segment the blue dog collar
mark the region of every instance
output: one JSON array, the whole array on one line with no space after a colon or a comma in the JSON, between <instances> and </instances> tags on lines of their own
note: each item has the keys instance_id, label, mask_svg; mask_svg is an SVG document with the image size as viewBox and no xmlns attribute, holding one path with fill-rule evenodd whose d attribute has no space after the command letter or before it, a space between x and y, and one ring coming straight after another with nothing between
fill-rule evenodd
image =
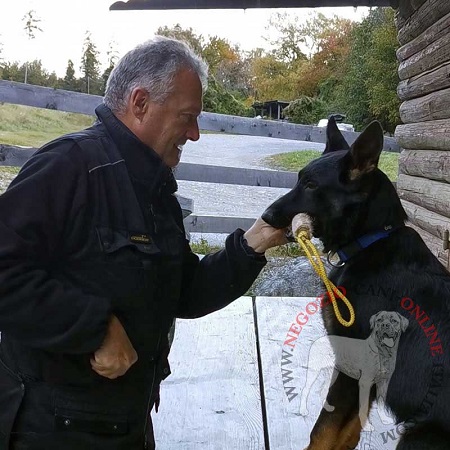
<instances>
[{"instance_id":1,"label":"blue dog collar","mask_svg":"<svg viewBox=\"0 0 450 450\"><path fill-rule=\"evenodd\" d=\"M388 237L395 230L399 227L386 226L384 230L372 233L369 233L358 238L354 241L338 250L336 252L340 259L341 263L344 263L360 251L368 247L374 243L380 240Z\"/></svg>"}]
</instances>

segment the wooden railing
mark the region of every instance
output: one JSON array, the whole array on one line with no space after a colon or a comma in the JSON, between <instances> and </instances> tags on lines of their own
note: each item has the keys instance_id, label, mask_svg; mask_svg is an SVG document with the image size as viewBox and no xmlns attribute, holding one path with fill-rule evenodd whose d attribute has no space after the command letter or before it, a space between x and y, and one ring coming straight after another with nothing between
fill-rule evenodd
<instances>
[{"instance_id":1,"label":"wooden railing","mask_svg":"<svg viewBox=\"0 0 450 450\"><path fill-rule=\"evenodd\" d=\"M204 130L228 133L271 137L325 143L325 129L308 125L298 125L284 122L245 118L212 113L202 112L199 118L199 128ZM0 102L10 103L83 114L94 115L95 108L102 102L102 97L98 96L8 81L0 80ZM277 188L292 188L295 184L298 175L294 172L223 167L188 163L180 163L176 170L176 176L178 180ZM254 219L248 218L230 217L198 216L192 213L192 200L180 196L179 200L186 216L190 214L185 220L188 231L206 233L229 233L237 228L248 229ZM18 147L0 144L0 165L22 166L36 149ZM385 151L399 151L398 146L393 138L385 137ZM348 142L353 142L360 133L343 132Z\"/></svg>"},{"instance_id":2,"label":"wooden railing","mask_svg":"<svg viewBox=\"0 0 450 450\"><path fill-rule=\"evenodd\" d=\"M324 143L326 139L325 128L308 125L300 125L287 122L267 120L226 115L206 112L202 112L199 118L199 126L201 130L247 135L270 137ZM0 102L10 103L84 114L94 115L94 110L102 101L102 97L98 96L26 84L0 80ZM386 136L384 140L384 151L399 152L399 147L394 138ZM343 134L349 144L353 143L360 133L343 131Z\"/></svg>"}]
</instances>

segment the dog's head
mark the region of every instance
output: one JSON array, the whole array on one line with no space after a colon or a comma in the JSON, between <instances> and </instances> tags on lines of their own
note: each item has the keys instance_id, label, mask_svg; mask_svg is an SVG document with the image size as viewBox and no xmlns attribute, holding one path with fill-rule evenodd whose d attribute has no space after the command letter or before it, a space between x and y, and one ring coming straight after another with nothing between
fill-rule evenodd
<instances>
[{"instance_id":1,"label":"dog's head","mask_svg":"<svg viewBox=\"0 0 450 450\"><path fill-rule=\"evenodd\" d=\"M382 128L379 122L371 122L350 147L337 127L334 118L330 118L327 127L327 144L322 156L310 163L299 172L297 183L291 191L277 200L267 208L261 218L276 228L288 227L294 216L299 213L305 213L310 216L313 228L313 235L320 238L324 243L325 251L336 251L339 247L364 234L381 229L387 225L396 226L404 224L406 216L393 186L385 174L377 168L384 141Z\"/></svg>"},{"instance_id":2,"label":"dog's head","mask_svg":"<svg viewBox=\"0 0 450 450\"><path fill-rule=\"evenodd\" d=\"M376 343L379 348L386 348L391 349L398 343L401 333L407 329L409 322L405 317L398 313L393 311L381 311L374 315L370 319L370 327L375 338Z\"/></svg>"}]
</instances>

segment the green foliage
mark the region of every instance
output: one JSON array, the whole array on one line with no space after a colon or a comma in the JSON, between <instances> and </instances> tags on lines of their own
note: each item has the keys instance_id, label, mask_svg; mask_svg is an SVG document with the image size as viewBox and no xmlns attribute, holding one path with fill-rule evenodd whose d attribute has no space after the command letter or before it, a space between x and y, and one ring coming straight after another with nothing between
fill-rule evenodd
<instances>
[{"instance_id":1,"label":"green foliage","mask_svg":"<svg viewBox=\"0 0 450 450\"><path fill-rule=\"evenodd\" d=\"M92 41L90 32L86 32L84 43L80 69L85 83L85 87L84 92L91 94L95 94L99 95L102 94L102 84L99 78L100 70L100 64L98 59L99 53L96 46Z\"/></svg>"},{"instance_id":2,"label":"green foliage","mask_svg":"<svg viewBox=\"0 0 450 450\"><path fill-rule=\"evenodd\" d=\"M60 83L60 87L63 89L72 91L81 92L82 87L80 81L80 80L75 77L75 72L74 65L73 61L69 59L68 61L68 65L67 65L65 77L63 79Z\"/></svg>"},{"instance_id":3,"label":"green foliage","mask_svg":"<svg viewBox=\"0 0 450 450\"><path fill-rule=\"evenodd\" d=\"M398 62L396 57L397 41L397 31L394 22L394 11L388 7L379 11L381 16L379 25L372 31L373 45L371 51L367 56L367 62L369 69L370 79L365 82L368 89L369 103L369 107L372 115L378 119L386 130L393 133L396 127L400 122L399 111L400 101L397 95L396 88L399 82L398 73Z\"/></svg>"},{"instance_id":4,"label":"green foliage","mask_svg":"<svg viewBox=\"0 0 450 450\"><path fill-rule=\"evenodd\" d=\"M210 76L208 82L208 88L204 96L203 103L203 107L204 111L213 112L217 113L250 117L254 116L254 111L252 107L247 107L241 99L237 98L238 94L234 94L228 91L212 76Z\"/></svg>"},{"instance_id":5,"label":"green foliage","mask_svg":"<svg viewBox=\"0 0 450 450\"><path fill-rule=\"evenodd\" d=\"M398 65L395 53L398 46L394 21L394 11L390 8L377 8L372 10L367 18L354 28L351 39L351 49L347 58L343 63L345 69L342 81L337 87L334 103L339 105L339 109L347 114L347 120L355 125L357 129L361 129L374 119L380 120L384 129L392 133L399 122L399 107L400 103L396 93L398 81L397 72Z\"/></svg>"},{"instance_id":6,"label":"green foliage","mask_svg":"<svg viewBox=\"0 0 450 450\"><path fill-rule=\"evenodd\" d=\"M294 123L307 124L316 124L325 115L326 105L320 98L312 98L307 96L303 96L291 102L283 111L284 116Z\"/></svg>"},{"instance_id":7,"label":"green foliage","mask_svg":"<svg viewBox=\"0 0 450 450\"><path fill-rule=\"evenodd\" d=\"M249 71L250 67L248 60L244 58L238 45L232 45L226 40L213 35L206 43L202 51L202 55L209 66L209 74L228 91L232 93L238 93L242 96L248 96L251 90L250 75Z\"/></svg>"},{"instance_id":8,"label":"green foliage","mask_svg":"<svg viewBox=\"0 0 450 450\"><path fill-rule=\"evenodd\" d=\"M298 243L292 242L294 243L289 243L276 247L271 248L266 251L266 257L279 257L290 258L302 256L306 256L303 250Z\"/></svg>"},{"instance_id":9,"label":"green foliage","mask_svg":"<svg viewBox=\"0 0 450 450\"><path fill-rule=\"evenodd\" d=\"M277 33L277 37L273 40L266 38L266 39L275 49L273 53L276 58L281 61L290 63L307 59L307 57L302 50L307 39L300 24L300 19L297 15L292 16L290 13L284 12L286 13L276 13L271 16L267 30L274 29Z\"/></svg>"},{"instance_id":10,"label":"green foliage","mask_svg":"<svg viewBox=\"0 0 450 450\"><path fill-rule=\"evenodd\" d=\"M44 31L38 25L41 21L41 19L36 16L36 11L32 10L31 10L26 13L22 19L25 24L24 27L24 31L26 32L27 36L30 40L35 39L36 35L36 32L40 32Z\"/></svg>"},{"instance_id":11,"label":"green foliage","mask_svg":"<svg viewBox=\"0 0 450 450\"><path fill-rule=\"evenodd\" d=\"M266 251L266 257L293 257L304 256L304 253L300 246L296 243L289 243L284 245L277 247L272 248ZM206 255L221 250L224 246L210 245L206 239L202 238L195 242L191 242L190 246L193 252L200 255Z\"/></svg>"},{"instance_id":12,"label":"green foliage","mask_svg":"<svg viewBox=\"0 0 450 450\"><path fill-rule=\"evenodd\" d=\"M115 47L115 42L110 42L108 51L107 52L108 62L108 66L101 76L101 95L104 95L106 88L107 81L119 58L117 51Z\"/></svg>"},{"instance_id":13,"label":"green foliage","mask_svg":"<svg viewBox=\"0 0 450 450\"><path fill-rule=\"evenodd\" d=\"M275 99L287 101L292 100L296 97L298 82L298 73L301 66L304 62L290 63L278 59L275 53L266 54L260 48L251 54L250 59L250 74L252 81L254 93L254 97L260 101L277 100Z\"/></svg>"},{"instance_id":14,"label":"green foliage","mask_svg":"<svg viewBox=\"0 0 450 450\"><path fill-rule=\"evenodd\" d=\"M166 26L157 28L156 35L159 35L176 39L186 42L197 54L201 55L203 50L203 38L201 35L197 35L192 28L183 29L180 24L176 24L174 27L170 27Z\"/></svg>"},{"instance_id":15,"label":"green foliage","mask_svg":"<svg viewBox=\"0 0 450 450\"><path fill-rule=\"evenodd\" d=\"M215 252L219 250L224 247L210 245L206 239L200 237L199 241L190 243L190 246L193 252L197 254L204 255Z\"/></svg>"},{"instance_id":16,"label":"green foliage","mask_svg":"<svg viewBox=\"0 0 450 450\"><path fill-rule=\"evenodd\" d=\"M7 62L2 67L1 78L10 81L24 82L26 77L28 83L31 84L55 88L59 86L58 78L54 72L50 74L44 69L40 60L35 60L19 65L19 62Z\"/></svg>"},{"instance_id":17,"label":"green foliage","mask_svg":"<svg viewBox=\"0 0 450 450\"><path fill-rule=\"evenodd\" d=\"M312 150L305 150L297 152L292 152L275 155L266 158L265 163L270 167L274 169L292 171L296 172L300 170L313 160L321 156L322 151ZM396 181L398 174L398 164L399 154L391 152L382 152L380 158L379 167L388 177L392 181Z\"/></svg>"}]
</instances>

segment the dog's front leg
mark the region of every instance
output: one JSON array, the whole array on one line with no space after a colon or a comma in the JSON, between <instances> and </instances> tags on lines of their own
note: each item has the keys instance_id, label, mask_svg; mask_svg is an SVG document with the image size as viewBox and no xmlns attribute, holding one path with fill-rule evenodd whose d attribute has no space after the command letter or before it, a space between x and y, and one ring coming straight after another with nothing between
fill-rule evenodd
<instances>
[{"instance_id":1,"label":"dog's front leg","mask_svg":"<svg viewBox=\"0 0 450 450\"><path fill-rule=\"evenodd\" d=\"M356 441L356 446L359 439L360 428L357 432L357 437L355 437L355 426L351 425L356 415L359 423L358 410L358 382L355 380L341 373L340 372L335 381L329 390L327 398L327 403L334 406L333 411L328 411L323 408L314 426L310 436L310 443L306 450L338 450L337 443L339 442ZM348 438L340 437L343 432ZM341 448L346 450L350 447L343 447ZM352 438L348 437L350 432Z\"/></svg>"},{"instance_id":2,"label":"dog's front leg","mask_svg":"<svg viewBox=\"0 0 450 450\"><path fill-rule=\"evenodd\" d=\"M380 419L383 424L393 424L394 422L388 411L385 403L390 377L388 379L384 379L376 384L377 394L376 392L377 400L377 408Z\"/></svg>"},{"instance_id":3,"label":"dog's front leg","mask_svg":"<svg viewBox=\"0 0 450 450\"><path fill-rule=\"evenodd\" d=\"M373 381L363 376L359 379L359 417L361 426L367 431L373 431L374 429L371 423L368 421L369 403L370 392Z\"/></svg>"}]
</instances>

